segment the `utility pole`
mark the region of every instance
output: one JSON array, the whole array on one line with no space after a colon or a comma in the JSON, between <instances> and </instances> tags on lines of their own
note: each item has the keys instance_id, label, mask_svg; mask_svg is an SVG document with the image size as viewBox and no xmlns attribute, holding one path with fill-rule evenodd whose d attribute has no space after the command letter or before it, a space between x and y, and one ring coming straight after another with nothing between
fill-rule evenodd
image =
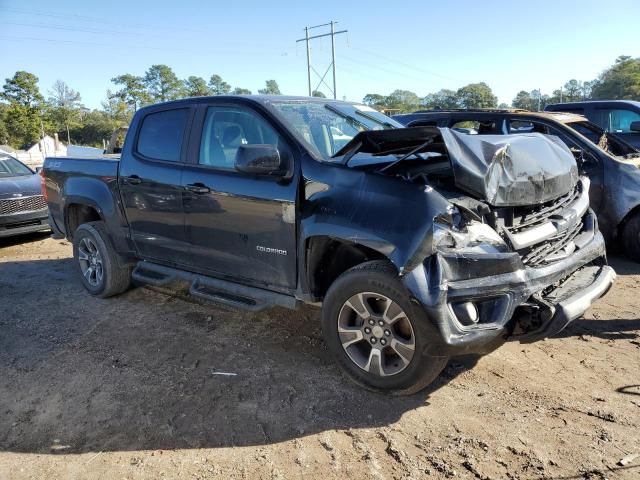
<instances>
[{"instance_id":1,"label":"utility pole","mask_svg":"<svg viewBox=\"0 0 640 480\"><path fill-rule=\"evenodd\" d=\"M306 48L307 62L308 84L308 95L310 96L312 95L311 86L311 69L310 54L309 33L309 28L305 26L305 34Z\"/></svg>"},{"instance_id":2,"label":"utility pole","mask_svg":"<svg viewBox=\"0 0 640 480\"><path fill-rule=\"evenodd\" d=\"M541 90L539 87L538 92L538 111L541 111Z\"/></svg>"},{"instance_id":3,"label":"utility pole","mask_svg":"<svg viewBox=\"0 0 640 480\"><path fill-rule=\"evenodd\" d=\"M335 42L334 21L330 21L331 31L331 37L332 59L332 65L333 87L333 95L334 99L337 99L336 86L336 70L335 47Z\"/></svg>"},{"instance_id":4,"label":"utility pole","mask_svg":"<svg viewBox=\"0 0 640 480\"><path fill-rule=\"evenodd\" d=\"M296 43L305 41L307 52L308 95L312 96L313 91L318 89L323 83L332 93L334 99L337 99L336 76L335 42L335 36L341 34L347 33L348 30L335 31L335 26L338 22L333 21L323 24L309 27L305 27L305 37L296 41ZM320 75L311 64L310 40L321 38L331 36L332 62L323 75ZM309 36L309 30L317 28L326 27L330 26L330 32L313 36ZM329 71L329 69L332 69L333 85L333 89L325 82L325 78ZM311 74L312 72L320 79L315 89L312 89Z\"/></svg>"}]
</instances>

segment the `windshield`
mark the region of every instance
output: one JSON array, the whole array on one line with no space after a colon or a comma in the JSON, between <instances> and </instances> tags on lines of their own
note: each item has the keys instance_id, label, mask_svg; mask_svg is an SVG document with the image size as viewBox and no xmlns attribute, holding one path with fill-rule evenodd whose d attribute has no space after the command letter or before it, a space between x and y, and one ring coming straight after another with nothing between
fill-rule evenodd
<instances>
[{"instance_id":1,"label":"windshield","mask_svg":"<svg viewBox=\"0 0 640 480\"><path fill-rule=\"evenodd\" d=\"M33 173L30 169L20 162L14 158L10 157L0 157L0 178L5 177L32 175Z\"/></svg>"},{"instance_id":2,"label":"windshield","mask_svg":"<svg viewBox=\"0 0 640 480\"><path fill-rule=\"evenodd\" d=\"M343 103L330 103L295 101L273 102L275 108L318 156L330 162L331 157L362 131L395 128L402 128L401 124L369 107L362 105Z\"/></svg>"}]
</instances>

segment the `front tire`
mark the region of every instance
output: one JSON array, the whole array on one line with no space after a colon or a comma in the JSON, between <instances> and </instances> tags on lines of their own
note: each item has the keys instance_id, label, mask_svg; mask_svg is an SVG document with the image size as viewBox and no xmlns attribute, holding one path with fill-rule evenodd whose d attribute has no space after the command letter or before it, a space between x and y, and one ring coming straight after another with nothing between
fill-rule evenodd
<instances>
[{"instance_id":1,"label":"front tire","mask_svg":"<svg viewBox=\"0 0 640 480\"><path fill-rule=\"evenodd\" d=\"M106 298L123 292L129 288L131 280L131 267L122 266L115 251L112 247L104 226L103 222L91 222L80 225L75 232L73 238L73 253L75 262L80 274L81 280L86 290L93 295L100 298Z\"/></svg>"},{"instance_id":2,"label":"front tire","mask_svg":"<svg viewBox=\"0 0 640 480\"><path fill-rule=\"evenodd\" d=\"M409 293L399 280L395 268L386 261L371 261L355 267L344 273L333 283L324 299L322 315L323 334L329 348L341 366L352 380L370 390L400 395L406 395L418 392L434 381L446 365L448 358L424 355L425 348L438 334L422 308L411 301Z\"/></svg>"}]
</instances>

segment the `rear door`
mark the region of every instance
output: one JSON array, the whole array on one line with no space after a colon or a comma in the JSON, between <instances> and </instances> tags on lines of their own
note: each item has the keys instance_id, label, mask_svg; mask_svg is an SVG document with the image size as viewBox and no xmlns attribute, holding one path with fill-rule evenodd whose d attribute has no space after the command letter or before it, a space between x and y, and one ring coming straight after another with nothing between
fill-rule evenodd
<instances>
[{"instance_id":1,"label":"rear door","mask_svg":"<svg viewBox=\"0 0 640 480\"><path fill-rule=\"evenodd\" d=\"M187 107L179 108L155 108L139 119L137 125L132 125L131 140L127 139L120 163L120 173L118 179L124 210L129 223L130 232L139 257L170 264L184 264L188 262L189 248L186 240L184 222L182 179L188 132L193 110Z\"/></svg>"},{"instance_id":2,"label":"rear door","mask_svg":"<svg viewBox=\"0 0 640 480\"><path fill-rule=\"evenodd\" d=\"M191 245L190 261L192 269L216 276L228 277L244 283L284 290L296 288L296 214L297 176L288 179L239 173L234 167L236 153L241 145L256 144L269 144L277 146L282 157L288 159L290 170L294 172L294 158L290 144L267 118L251 107L231 104L208 104L200 107L195 124L188 164L183 174L185 222L187 237Z\"/></svg>"}]
</instances>

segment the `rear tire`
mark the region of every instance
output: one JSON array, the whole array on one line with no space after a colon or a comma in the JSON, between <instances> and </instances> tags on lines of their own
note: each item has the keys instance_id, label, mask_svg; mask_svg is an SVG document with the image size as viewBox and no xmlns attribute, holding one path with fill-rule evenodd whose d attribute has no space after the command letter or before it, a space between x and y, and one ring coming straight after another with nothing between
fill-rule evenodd
<instances>
[{"instance_id":1,"label":"rear tire","mask_svg":"<svg viewBox=\"0 0 640 480\"><path fill-rule=\"evenodd\" d=\"M448 358L428 356L424 353L425 349L439 334L428 318L422 307L411 301L409 293L399 280L396 269L387 261L370 261L355 267L342 274L331 286L324 299L322 314L323 335L328 346L340 365L352 380L370 390L398 395L409 395L422 390L435 380L447 364Z\"/></svg>"},{"instance_id":2,"label":"rear tire","mask_svg":"<svg viewBox=\"0 0 640 480\"><path fill-rule=\"evenodd\" d=\"M73 236L73 256L80 275L81 280L86 290L93 295L100 298L105 298L116 295L125 291L129 288L131 280L131 267L121 265L117 254L113 248L107 234L103 222L99 221L82 224L78 227Z\"/></svg>"},{"instance_id":3,"label":"rear tire","mask_svg":"<svg viewBox=\"0 0 640 480\"><path fill-rule=\"evenodd\" d=\"M633 260L640 263L640 213L636 213L625 223L622 234L622 242L626 255Z\"/></svg>"}]
</instances>

